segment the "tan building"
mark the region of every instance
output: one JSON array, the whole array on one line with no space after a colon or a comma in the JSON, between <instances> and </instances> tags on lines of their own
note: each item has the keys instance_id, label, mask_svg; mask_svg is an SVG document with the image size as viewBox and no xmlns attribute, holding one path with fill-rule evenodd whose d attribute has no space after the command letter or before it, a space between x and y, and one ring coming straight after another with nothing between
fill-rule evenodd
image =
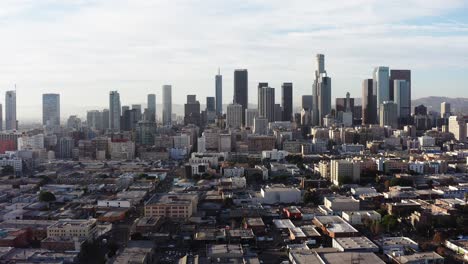
<instances>
[{"instance_id":1,"label":"tan building","mask_svg":"<svg viewBox=\"0 0 468 264\"><path fill-rule=\"evenodd\" d=\"M359 182L360 178L360 163L347 160L332 160L330 163L330 174L331 180L333 184L338 185L345 183Z\"/></svg>"},{"instance_id":2,"label":"tan building","mask_svg":"<svg viewBox=\"0 0 468 264\"><path fill-rule=\"evenodd\" d=\"M197 211L198 197L196 194L167 194L161 195L155 194L145 205L145 217L166 217L176 219L187 219L191 217Z\"/></svg>"},{"instance_id":3,"label":"tan building","mask_svg":"<svg viewBox=\"0 0 468 264\"><path fill-rule=\"evenodd\" d=\"M58 222L52 225L47 228L47 238L80 238L91 239L95 237L96 231L97 219L60 219Z\"/></svg>"}]
</instances>

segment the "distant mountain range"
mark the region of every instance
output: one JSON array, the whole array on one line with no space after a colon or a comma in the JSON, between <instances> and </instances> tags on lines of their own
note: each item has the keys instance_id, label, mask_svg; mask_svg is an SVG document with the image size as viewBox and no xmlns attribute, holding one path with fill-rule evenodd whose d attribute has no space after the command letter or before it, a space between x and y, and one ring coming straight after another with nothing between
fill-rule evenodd
<instances>
[{"instance_id":1,"label":"distant mountain range","mask_svg":"<svg viewBox=\"0 0 468 264\"><path fill-rule=\"evenodd\" d=\"M434 96L428 96L430 97L425 97L413 100L412 101L412 109L413 111L414 107L422 104L426 106L428 110L429 111L433 111L440 112L440 106L442 102L447 102L451 104L451 109L452 113L456 113L460 112L466 114L468 114L468 98L454 98Z\"/></svg>"}]
</instances>

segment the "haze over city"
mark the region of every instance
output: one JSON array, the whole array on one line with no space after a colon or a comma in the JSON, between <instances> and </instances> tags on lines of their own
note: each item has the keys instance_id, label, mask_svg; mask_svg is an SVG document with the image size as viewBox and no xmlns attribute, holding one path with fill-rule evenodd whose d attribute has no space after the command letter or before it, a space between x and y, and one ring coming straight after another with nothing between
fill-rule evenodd
<instances>
[{"instance_id":1,"label":"haze over city","mask_svg":"<svg viewBox=\"0 0 468 264\"><path fill-rule=\"evenodd\" d=\"M332 97L342 97L347 91L354 97L361 97L361 79L371 78L373 67L382 65L412 70L412 98L430 95L466 98L468 89L468 33L467 2L458 0L412 1L373 1L367 0L337 1L258 1L109 1L97 0L59 1L5 0L0 2L0 32L2 39L0 46L0 91L12 90L17 85L18 120L40 120L41 94L49 92L61 93L62 118L72 114L84 116L87 109L107 108L109 90L119 90L123 104L145 103L145 94L156 93L158 105L162 102L162 85L170 83L177 94L184 95L195 91L200 99L214 94L214 77L219 67L223 76L223 104L232 103L233 69L244 68L249 70L249 103L256 103L257 94L255 88L258 82L266 81L277 90L276 97L279 102L279 88L284 81L294 82L294 106L300 106L300 95L311 94L315 68L314 57L316 53L327 54L327 70L333 81ZM174 96L173 104L185 104L185 96Z\"/></svg>"}]
</instances>

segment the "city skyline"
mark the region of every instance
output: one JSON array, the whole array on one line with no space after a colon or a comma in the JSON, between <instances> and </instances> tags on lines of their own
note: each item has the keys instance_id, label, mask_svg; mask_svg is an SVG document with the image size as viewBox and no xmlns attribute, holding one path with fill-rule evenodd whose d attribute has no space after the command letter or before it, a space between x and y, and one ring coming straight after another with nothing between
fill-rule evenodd
<instances>
[{"instance_id":1,"label":"city skyline","mask_svg":"<svg viewBox=\"0 0 468 264\"><path fill-rule=\"evenodd\" d=\"M466 2L454 1L419 1L383 3L371 1L348 1L343 7L340 2L316 3L313 10L302 9L304 2L298 1L285 7L278 2L265 3L253 1L240 3L223 2L206 4L178 3L179 9L172 3L153 3L138 1L118 1L112 4L101 1L81 1L70 3L51 1L1 2L0 20L7 22L0 32L8 41L0 44L0 52L2 56L0 85L2 93L17 84L18 118L40 118L37 110L43 93L61 93L62 117L77 112L83 116L81 99L91 108L104 108L108 90L118 90L125 104L143 103L147 94L156 93L159 105L162 97L159 87L167 82L184 95L195 89L199 98L214 96L213 77L220 66L223 77L223 104L230 104L233 92L233 69L246 68L249 72L249 87L256 87L256 83L266 81L276 90L276 101L280 101L279 90L283 82L292 82L294 86L294 104L298 105L301 95L309 91L313 83L314 53L327 54L327 68L333 75L333 98L342 96L349 91L354 98L361 93L361 80L370 77L373 68L381 65L412 70L412 98L419 98L426 94L467 97L462 92L468 82L466 75L467 33ZM206 32L167 18L181 14L188 19L197 22L201 28L210 26L210 31ZM248 97L251 104L256 101L256 92L250 89ZM183 104L185 100L174 97L174 104ZM412 6L411 10L398 12L407 6ZM284 20L285 14L296 19ZM224 36L214 41L212 36ZM48 19L50 14L54 14L54 20ZM226 54L221 61L218 54ZM241 19L243 23L232 23ZM154 29L160 33L153 35Z\"/></svg>"}]
</instances>

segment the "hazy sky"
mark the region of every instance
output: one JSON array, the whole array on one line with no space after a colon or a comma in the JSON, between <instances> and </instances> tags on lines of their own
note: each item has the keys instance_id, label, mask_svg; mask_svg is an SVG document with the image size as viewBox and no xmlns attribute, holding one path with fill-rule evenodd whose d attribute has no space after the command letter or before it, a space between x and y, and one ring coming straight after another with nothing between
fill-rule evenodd
<instances>
[{"instance_id":1,"label":"hazy sky","mask_svg":"<svg viewBox=\"0 0 468 264\"><path fill-rule=\"evenodd\" d=\"M342 97L347 90L354 96L361 97L361 80L371 77L372 68L379 65L413 70L413 98L431 95L457 97L468 96L468 2L461 0L412 0L396 1L364 0L297 0L265 0L194 0L190 1L168 0L0 0L0 94L4 102L4 92L17 84L18 118L40 118L41 94L47 92L61 93L62 118L74 112L82 116L86 108L107 108L109 90L118 90L121 94L122 104L145 103L147 93L155 93L160 104L163 84L173 84L174 103L183 103L187 93L195 93L203 104L206 96L214 96L214 76L220 66L223 77L224 103L232 101L233 69L246 67L249 71L249 102L256 102L256 83L266 81L276 88L276 97L280 98L280 86L282 82L293 81L295 105L302 94L310 94L315 66L315 53L326 54L326 69L332 77L332 97Z\"/></svg>"}]
</instances>

